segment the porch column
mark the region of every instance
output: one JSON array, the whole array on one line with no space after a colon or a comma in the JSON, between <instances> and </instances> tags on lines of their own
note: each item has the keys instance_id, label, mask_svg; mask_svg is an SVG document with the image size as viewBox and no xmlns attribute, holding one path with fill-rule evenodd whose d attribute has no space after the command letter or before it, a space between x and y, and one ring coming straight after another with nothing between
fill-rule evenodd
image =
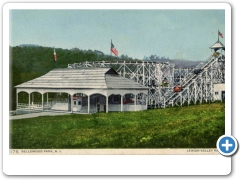
<instances>
[{"instance_id":1,"label":"porch column","mask_svg":"<svg viewBox=\"0 0 240 180\"><path fill-rule=\"evenodd\" d=\"M42 111L44 111L44 103L43 105L44 101L44 92L42 95Z\"/></svg>"},{"instance_id":2,"label":"porch column","mask_svg":"<svg viewBox=\"0 0 240 180\"><path fill-rule=\"evenodd\" d=\"M136 112L136 95L134 95L134 109Z\"/></svg>"},{"instance_id":3,"label":"porch column","mask_svg":"<svg viewBox=\"0 0 240 180\"><path fill-rule=\"evenodd\" d=\"M121 95L121 113L123 110L123 95Z\"/></svg>"},{"instance_id":4,"label":"porch column","mask_svg":"<svg viewBox=\"0 0 240 180\"><path fill-rule=\"evenodd\" d=\"M47 106L48 104L48 92L47 94Z\"/></svg>"},{"instance_id":5,"label":"porch column","mask_svg":"<svg viewBox=\"0 0 240 180\"><path fill-rule=\"evenodd\" d=\"M73 95L70 95L71 99L71 113L73 113Z\"/></svg>"},{"instance_id":6,"label":"porch column","mask_svg":"<svg viewBox=\"0 0 240 180\"><path fill-rule=\"evenodd\" d=\"M30 108L30 100L31 96L30 98L31 93L29 93L29 110Z\"/></svg>"},{"instance_id":7,"label":"porch column","mask_svg":"<svg viewBox=\"0 0 240 180\"><path fill-rule=\"evenodd\" d=\"M108 96L106 96L106 113L108 113Z\"/></svg>"},{"instance_id":8,"label":"porch column","mask_svg":"<svg viewBox=\"0 0 240 180\"><path fill-rule=\"evenodd\" d=\"M16 90L16 111L18 108L18 92Z\"/></svg>"},{"instance_id":9,"label":"porch column","mask_svg":"<svg viewBox=\"0 0 240 180\"><path fill-rule=\"evenodd\" d=\"M88 115L90 112L90 95L88 95Z\"/></svg>"}]
</instances>

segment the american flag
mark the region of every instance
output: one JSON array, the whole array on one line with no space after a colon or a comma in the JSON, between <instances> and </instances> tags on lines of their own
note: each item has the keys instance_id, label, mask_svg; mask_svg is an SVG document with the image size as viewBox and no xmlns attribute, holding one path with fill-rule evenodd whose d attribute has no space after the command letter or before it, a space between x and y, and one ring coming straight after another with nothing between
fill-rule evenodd
<instances>
[{"instance_id":1,"label":"american flag","mask_svg":"<svg viewBox=\"0 0 240 180\"><path fill-rule=\"evenodd\" d=\"M118 51L117 50L112 43L111 41L111 52L113 52L117 57L118 55Z\"/></svg>"},{"instance_id":2,"label":"american flag","mask_svg":"<svg viewBox=\"0 0 240 180\"><path fill-rule=\"evenodd\" d=\"M223 39L223 34L219 31L218 30L218 35L222 37Z\"/></svg>"},{"instance_id":3,"label":"american flag","mask_svg":"<svg viewBox=\"0 0 240 180\"><path fill-rule=\"evenodd\" d=\"M54 48L54 60L56 63L57 57L56 52Z\"/></svg>"}]
</instances>

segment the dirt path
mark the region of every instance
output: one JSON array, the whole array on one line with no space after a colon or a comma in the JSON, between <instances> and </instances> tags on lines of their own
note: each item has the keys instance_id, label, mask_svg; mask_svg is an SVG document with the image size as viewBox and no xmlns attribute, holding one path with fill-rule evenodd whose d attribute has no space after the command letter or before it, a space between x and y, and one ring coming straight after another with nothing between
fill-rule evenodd
<instances>
[{"instance_id":1,"label":"dirt path","mask_svg":"<svg viewBox=\"0 0 240 180\"><path fill-rule=\"evenodd\" d=\"M35 113L25 114L21 115L9 116L9 120L15 120L19 119L32 118L42 116L50 116L63 115L71 113L69 112L62 112L57 111L55 112L43 112Z\"/></svg>"}]
</instances>

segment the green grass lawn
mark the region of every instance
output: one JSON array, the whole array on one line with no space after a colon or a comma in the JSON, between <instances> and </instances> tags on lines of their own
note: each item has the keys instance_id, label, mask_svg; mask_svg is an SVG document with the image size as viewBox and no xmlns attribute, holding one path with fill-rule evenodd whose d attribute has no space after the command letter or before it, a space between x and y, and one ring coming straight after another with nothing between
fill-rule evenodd
<instances>
[{"instance_id":1,"label":"green grass lawn","mask_svg":"<svg viewBox=\"0 0 240 180\"><path fill-rule=\"evenodd\" d=\"M52 149L95 148L215 148L217 139L225 133L225 107L224 103L214 103L210 104L203 104L194 106L178 107L162 109L155 109L137 112L116 112L93 114L88 115L78 114L39 117L30 119L14 120L10 120L10 148L15 149Z\"/></svg>"}]
</instances>

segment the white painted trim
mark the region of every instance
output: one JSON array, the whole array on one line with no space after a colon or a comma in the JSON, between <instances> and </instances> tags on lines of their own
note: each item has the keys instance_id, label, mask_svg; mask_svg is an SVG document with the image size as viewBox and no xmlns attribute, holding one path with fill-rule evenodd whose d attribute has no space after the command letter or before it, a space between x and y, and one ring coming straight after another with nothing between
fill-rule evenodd
<instances>
[{"instance_id":1,"label":"white painted trim","mask_svg":"<svg viewBox=\"0 0 240 180\"><path fill-rule=\"evenodd\" d=\"M88 96L88 115L90 112L90 96Z\"/></svg>"}]
</instances>

